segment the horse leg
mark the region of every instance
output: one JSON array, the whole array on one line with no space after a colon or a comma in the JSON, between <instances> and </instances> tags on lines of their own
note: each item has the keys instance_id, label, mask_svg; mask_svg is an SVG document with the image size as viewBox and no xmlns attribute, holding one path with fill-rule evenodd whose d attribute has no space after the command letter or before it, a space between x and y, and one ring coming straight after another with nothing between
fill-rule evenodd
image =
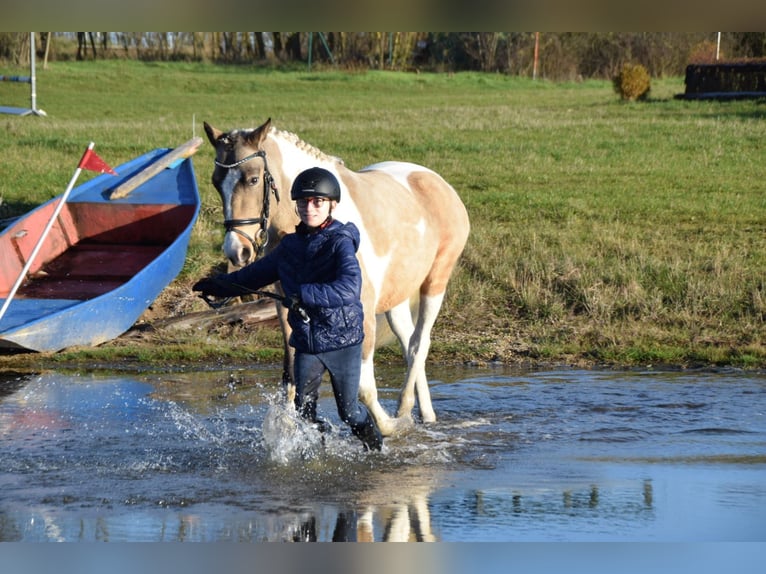
<instances>
[{"instance_id":1,"label":"horse leg","mask_svg":"<svg viewBox=\"0 0 766 574\"><path fill-rule=\"evenodd\" d=\"M412 313L410 309L410 300L405 301L394 307L385 313L387 319L390 327L400 344L401 350L405 359L409 358L407 351L410 340L415 327L412 318Z\"/></svg>"},{"instance_id":2,"label":"horse leg","mask_svg":"<svg viewBox=\"0 0 766 574\"><path fill-rule=\"evenodd\" d=\"M409 416L414 406L414 395L416 389L421 416L424 422L434 422L436 418L432 405L425 369L425 364L430 347L430 334L437 317L443 301L444 293L434 295L422 295L416 327L410 339L407 352L407 358L408 370L405 384L400 395L397 417Z\"/></svg>"},{"instance_id":3,"label":"horse leg","mask_svg":"<svg viewBox=\"0 0 766 574\"><path fill-rule=\"evenodd\" d=\"M287 311L281 304L277 303L277 312L283 336L283 360L282 389L286 403L290 405L294 404L296 389L294 374L294 363L295 351L288 343L291 329L287 320Z\"/></svg>"},{"instance_id":4,"label":"horse leg","mask_svg":"<svg viewBox=\"0 0 766 574\"><path fill-rule=\"evenodd\" d=\"M403 355L407 363L407 374L412 370L412 354L408 352L411 339L415 330L415 326L412 319L412 313L410 307L409 300L407 300L392 308L386 313L386 317L393 333L399 341ZM398 417L405 416L411 417L411 412L415 402L414 391L414 386L408 387L404 386L400 396Z\"/></svg>"},{"instance_id":5,"label":"horse leg","mask_svg":"<svg viewBox=\"0 0 766 574\"><path fill-rule=\"evenodd\" d=\"M367 408L377 425L383 437L394 435L398 427L397 420L391 417L379 403L374 371L374 355L376 340L376 327L377 319L374 313L365 312L365 335L363 346L359 391L359 399ZM363 289L363 297L370 294Z\"/></svg>"},{"instance_id":6,"label":"horse leg","mask_svg":"<svg viewBox=\"0 0 766 574\"><path fill-rule=\"evenodd\" d=\"M376 423L382 435L385 437L393 435L402 428L399 420L392 417L388 414L379 402L374 373L373 356L373 352L362 359L359 393L360 401L365 405Z\"/></svg>"}]
</instances>

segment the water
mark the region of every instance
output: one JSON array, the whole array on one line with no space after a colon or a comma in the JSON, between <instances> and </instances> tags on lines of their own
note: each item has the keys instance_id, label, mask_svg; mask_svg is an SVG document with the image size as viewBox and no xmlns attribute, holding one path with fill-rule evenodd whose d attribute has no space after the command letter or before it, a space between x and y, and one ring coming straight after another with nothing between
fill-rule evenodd
<instances>
[{"instance_id":1,"label":"water","mask_svg":"<svg viewBox=\"0 0 766 574\"><path fill-rule=\"evenodd\" d=\"M326 434L295 419L279 402L275 367L255 370L154 375L73 375L52 372L30 376L0 375L0 541L294 541L305 540L540 541L766 541L766 375L737 372L624 372L571 370L528 372L499 369L431 369L433 403L440 421L430 425L418 424L402 435L387 440L382 453L368 453L339 421L326 383L319 410L334 426ZM382 402L393 413L402 369L379 371Z\"/></svg>"}]
</instances>

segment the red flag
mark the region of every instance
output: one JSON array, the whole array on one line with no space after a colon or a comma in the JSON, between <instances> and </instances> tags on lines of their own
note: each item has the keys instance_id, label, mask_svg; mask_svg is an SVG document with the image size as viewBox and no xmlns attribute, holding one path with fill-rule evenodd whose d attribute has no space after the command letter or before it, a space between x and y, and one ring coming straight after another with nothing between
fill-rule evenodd
<instances>
[{"instance_id":1,"label":"red flag","mask_svg":"<svg viewBox=\"0 0 766 574\"><path fill-rule=\"evenodd\" d=\"M100 173L108 173L114 175L118 175L115 171L100 158L93 150L89 148L85 152L80 162L78 167Z\"/></svg>"}]
</instances>

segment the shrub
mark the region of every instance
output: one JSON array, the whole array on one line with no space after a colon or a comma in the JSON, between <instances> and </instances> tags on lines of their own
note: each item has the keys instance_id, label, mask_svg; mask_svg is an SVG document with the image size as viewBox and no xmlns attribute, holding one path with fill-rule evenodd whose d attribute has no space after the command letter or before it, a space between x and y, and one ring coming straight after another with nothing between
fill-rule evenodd
<instances>
[{"instance_id":1,"label":"shrub","mask_svg":"<svg viewBox=\"0 0 766 574\"><path fill-rule=\"evenodd\" d=\"M628 100L632 101L646 98L650 90L650 77L645 67L639 64L632 64L628 63L623 65L620 71L613 80L614 89L620 95L623 100Z\"/></svg>"},{"instance_id":2,"label":"shrub","mask_svg":"<svg viewBox=\"0 0 766 574\"><path fill-rule=\"evenodd\" d=\"M711 64L716 62L717 45L715 41L706 40L697 44L691 49L688 60L690 64ZM718 53L719 59L722 58L722 54Z\"/></svg>"}]
</instances>

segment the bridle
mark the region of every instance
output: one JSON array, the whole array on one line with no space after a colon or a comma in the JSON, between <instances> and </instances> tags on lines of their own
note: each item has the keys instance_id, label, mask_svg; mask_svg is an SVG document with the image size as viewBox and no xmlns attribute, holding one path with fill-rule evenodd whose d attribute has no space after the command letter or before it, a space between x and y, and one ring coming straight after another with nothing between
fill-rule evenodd
<instances>
[{"instance_id":1,"label":"bridle","mask_svg":"<svg viewBox=\"0 0 766 574\"><path fill-rule=\"evenodd\" d=\"M268 242L268 223L270 212L270 191L274 193L276 201L280 201L279 192L274 179L269 170L265 151L259 150L231 164L226 164L215 160L215 165L225 169L233 169L252 159L259 157L263 159L264 164L263 187L263 201L260 218L224 219L223 224L227 232L237 233L251 243L256 250L256 257L260 257ZM259 224L260 228L255 239L243 231L238 227Z\"/></svg>"}]
</instances>

